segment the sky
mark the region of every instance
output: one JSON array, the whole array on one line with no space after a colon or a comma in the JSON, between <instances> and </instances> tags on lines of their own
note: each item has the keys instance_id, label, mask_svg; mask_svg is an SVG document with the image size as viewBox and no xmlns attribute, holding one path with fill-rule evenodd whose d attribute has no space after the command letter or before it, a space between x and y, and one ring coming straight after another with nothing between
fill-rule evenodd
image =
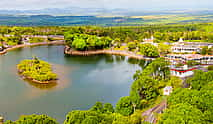
<instances>
[{"instance_id":1,"label":"sky","mask_svg":"<svg viewBox=\"0 0 213 124\"><path fill-rule=\"evenodd\" d=\"M101 8L112 9L119 8L137 10L171 10L192 9L213 9L213 0L1 0L0 3L0 9L7 9L14 10L12 9L19 10L34 10L48 8L67 8L72 7L91 8Z\"/></svg>"}]
</instances>

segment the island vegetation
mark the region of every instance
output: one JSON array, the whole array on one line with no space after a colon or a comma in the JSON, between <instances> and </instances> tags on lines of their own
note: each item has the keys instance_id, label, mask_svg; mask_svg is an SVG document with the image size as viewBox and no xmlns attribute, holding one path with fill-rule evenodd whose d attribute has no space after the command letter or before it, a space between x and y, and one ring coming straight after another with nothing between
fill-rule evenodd
<instances>
[{"instance_id":1,"label":"island vegetation","mask_svg":"<svg viewBox=\"0 0 213 124\"><path fill-rule=\"evenodd\" d=\"M35 57L31 60L24 60L20 62L17 66L18 71L20 75L27 79L29 79L33 81L33 82L40 83L49 83L49 82L57 80L57 76L56 74L52 72L52 69L50 64L44 61L40 60L36 57Z\"/></svg>"}]
</instances>

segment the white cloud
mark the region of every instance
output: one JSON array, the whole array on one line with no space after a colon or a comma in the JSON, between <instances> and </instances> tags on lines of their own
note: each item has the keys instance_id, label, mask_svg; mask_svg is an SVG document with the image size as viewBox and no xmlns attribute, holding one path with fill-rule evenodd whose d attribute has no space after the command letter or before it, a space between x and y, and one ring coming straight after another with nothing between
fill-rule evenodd
<instances>
[{"instance_id":1,"label":"white cloud","mask_svg":"<svg viewBox=\"0 0 213 124\"><path fill-rule=\"evenodd\" d=\"M51 8L60 7L60 8L73 6L80 7L97 7L104 8L102 7L109 8L123 8L140 9L144 9L142 8L149 9L160 9L167 8L172 9L172 8L176 9L187 8L210 8L213 4L212 0L164 0L1 0L0 5L0 9L32 9Z\"/></svg>"}]
</instances>

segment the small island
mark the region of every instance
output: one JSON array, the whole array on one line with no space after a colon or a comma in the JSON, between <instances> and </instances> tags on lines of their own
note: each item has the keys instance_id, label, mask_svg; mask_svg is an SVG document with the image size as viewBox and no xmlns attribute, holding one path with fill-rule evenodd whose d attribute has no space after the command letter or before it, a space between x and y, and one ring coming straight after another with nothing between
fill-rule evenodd
<instances>
[{"instance_id":1,"label":"small island","mask_svg":"<svg viewBox=\"0 0 213 124\"><path fill-rule=\"evenodd\" d=\"M41 84L47 84L52 82L56 82L57 78L57 76L56 74L52 72L52 68L50 64L42 60L39 60L39 59L35 57L31 60L24 60L20 62L17 66L18 72L22 77L23 79L27 79L33 82Z\"/></svg>"}]
</instances>

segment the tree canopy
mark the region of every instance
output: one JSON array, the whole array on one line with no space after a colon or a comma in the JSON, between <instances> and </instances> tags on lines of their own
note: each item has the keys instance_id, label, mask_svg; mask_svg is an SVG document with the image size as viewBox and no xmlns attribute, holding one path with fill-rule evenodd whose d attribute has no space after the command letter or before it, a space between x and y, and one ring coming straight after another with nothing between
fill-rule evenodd
<instances>
[{"instance_id":1,"label":"tree canopy","mask_svg":"<svg viewBox=\"0 0 213 124\"><path fill-rule=\"evenodd\" d=\"M213 82L212 73L211 71L207 72L200 71L196 71L193 77L191 77L188 81L190 82L191 88L192 89L181 88L175 89L172 93L168 98L168 107L165 112L161 116L160 114L159 124L165 124L178 123L183 124L187 123L192 124L209 124L213 123L213 105L212 107L213 102L212 97L213 99Z\"/></svg>"},{"instance_id":2,"label":"tree canopy","mask_svg":"<svg viewBox=\"0 0 213 124\"><path fill-rule=\"evenodd\" d=\"M157 86L157 81L156 81L150 77L146 76L142 76L144 77L141 77L135 81L133 83L131 87L130 96L131 99L134 104L139 108L143 108L148 105L148 101L154 99L152 98L156 98L159 93L158 92L157 88L156 84Z\"/></svg>"},{"instance_id":3,"label":"tree canopy","mask_svg":"<svg viewBox=\"0 0 213 124\"><path fill-rule=\"evenodd\" d=\"M135 75L134 74L134 79L138 79L141 76L150 76L156 79L165 79L169 77L170 77L170 75L169 62L165 60L165 58L160 57L162 58L157 58L150 63L146 68L141 71L137 71Z\"/></svg>"},{"instance_id":4,"label":"tree canopy","mask_svg":"<svg viewBox=\"0 0 213 124\"><path fill-rule=\"evenodd\" d=\"M148 57L158 57L159 55L159 53L157 47L154 46L154 45L147 43L145 44L141 44L140 46L140 50L141 54L142 54Z\"/></svg>"},{"instance_id":5,"label":"tree canopy","mask_svg":"<svg viewBox=\"0 0 213 124\"><path fill-rule=\"evenodd\" d=\"M46 115L38 115L32 114L34 115L24 115L22 116L17 120L13 122L14 121L9 121L9 120L4 123L5 124L59 124L56 120Z\"/></svg>"},{"instance_id":6,"label":"tree canopy","mask_svg":"<svg viewBox=\"0 0 213 124\"><path fill-rule=\"evenodd\" d=\"M130 97L128 96L124 96L126 97L121 97L117 103L116 106L115 111L116 109L116 112L121 114L125 116L130 115L132 114L134 110L132 102Z\"/></svg>"},{"instance_id":7,"label":"tree canopy","mask_svg":"<svg viewBox=\"0 0 213 124\"><path fill-rule=\"evenodd\" d=\"M213 71L205 72L204 72L200 70L196 70L194 73L194 76L188 79L187 78L187 82L191 85L192 89L200 90L203 86L207 85L210 81L213 81Z\"/></svg>"},{"instance_id":8,"label":"tree canopy","mask_svg":"<svg viewBox=\"0 0 213 124\"><path fill-rule=\"evenodd\" d=\"M160 124L187 124L185 123L190 124L207 124L204 121L204 117L202 113L199 109L193 107L193 106L186 104L176 104L178 105L171 106L169 110L168 108L160 119L161 120L157 123Z\"/></svg>"},{"instance_id":9,"label":"tree canopy","mask_svg":"<svg viewBox=\"0 0 213 124\"><path fill-rule=\"evenodd\" d=\"M109 47L111 45L112 39L109 37L98 37L94 35L82 34L72 34L68 32L65 33L65 38L66 44L72 48L79 50L90 50L101 49Z\"/></svg>"}]
</instances>

